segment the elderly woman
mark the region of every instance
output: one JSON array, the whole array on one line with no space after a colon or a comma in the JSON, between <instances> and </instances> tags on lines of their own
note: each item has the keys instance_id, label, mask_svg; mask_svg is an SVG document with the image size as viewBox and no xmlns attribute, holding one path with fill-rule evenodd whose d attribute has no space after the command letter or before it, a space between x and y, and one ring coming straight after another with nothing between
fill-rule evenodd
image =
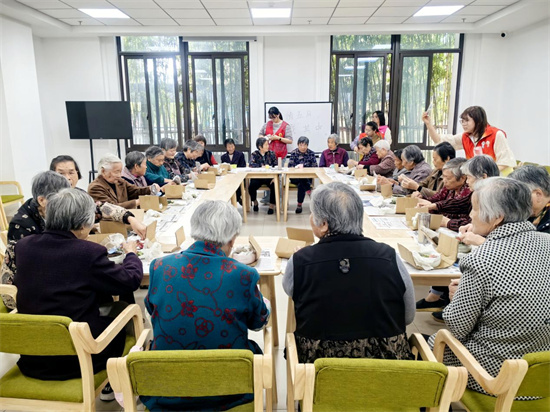
<instances>
[{"instance_id":1,"label":"elderly woman","mask_svg":"<svg viewBox=\"0 0 550 412\"><path fill-rule=\"evenodd\" d=\"M325 149L320 156L319 167L329 167L334 164L340 165L347 165L349 158L347 151L345 149L338 147L339 141L339 136L336 134L331 134L327 139L327 143L328 149Z\"/></svg>"},{"instance_id":2,"label":"elderly woman","mask_svg":"<svg viewBox=\"0 0 550 412\"><path fill-rule=\"evenodd\" d=\"M252 168L259 168L268 166L273 167L277 167L277 159L274 152L269 149L269 141L263 137L259 137L256 141L257 151L252 152L249 166ZM266 178L268 179L250 179L248 191L249 191L250 198L253 204L253 209L255 212L259 210L257 198L257 191L262 185L266 185L270 187L269 200L270 206L267 213L272 214L274 213L275 203L275 194L274 179Z\"/></svg>"},{"instance_id":3,"label":"elderly woman","mask_svg":"<svg viewBox=\"0 0 550 412\"><path fill-rule=\"evenodd\" d=\"M211 166L218 164L213 155L212 152L206 149L207 142L205 137L201 134L198 134L192 139L196 142L201 145L204 149L202 155L195 160L200 161L201 165L205 165L203 169L207 169Z\"/></svg>"},{"instance_id":4,"label":"elderly woman","mask_svg":"<svg viewBox=\"0 0 550 412\"><path fill-rule=\"evenodd\" d=\"M458 231L459 227L466 225L470 222L471 200L472 191L466 182L466 177L461 170L462 165L466 162L466 158L456 158L448 161L443 167L443 188L433 196L426 199L419 199L418 207L427 207L430 213L443 214L441 226L446 227L451 230Z\"/></svg>"},{"instance_id":5,"label":"elderly woman","mask_svg":"<svg viewBox=\"0 0 550 412\"><path fill-rule=\"evenodd\" d=\"M141 188L133 185L121 178L122 170L122 161L114 155L108 154L101 159L98 164L99 176L88 186L88 192L95 201L112 203L128 209L138 208L139 204L139 195L148 195L152 192L150 187L145 187Z\"/></svg>"},{"instance_id":6,"label":"elderly woman","mask_svg":"<svg viewBox=\"0 0 550 412\"><path fill-rule=\"evenodd\" d=\"M160 147L164 155L164 167L168 173L170 179L174 179L178 175L182 182L186 182L189 180L189 176L185 172L185 168L176 161L175 157L177 153L177 146L178 144L176 140L169 138L163 138L160 143Z\"/></svg>"},{"instance_id":7,"label":"elderly woman","mask_svg":"<svg viewBox=\"0 0 550 412\"><path fill-rule=\"evenodd\" d=\"M229 138L230 139L225 139L224 144L225 149L226 147L226 152L221 157L221 162L226 163L240 167L246 167L246 161L243 153L236 150L236 144L233 139Z\"/></svg>"},{"instance_id":8,"label":"elderly woman","mask_svg":"<svg viewBox=\"0 0 550 412\"><path fill-rule=\"evenodd\" d=\"M410 194L412 191L401 186L401 182L405 181L405 177L415 182L421 182L429 176L431 172L431 167L427 164L421 151L416 145L409 145L403 149L401 156L403 166L408 171L400 176L400 180L396 182L384 177L379 177L378 182L380 184L393 184L393 193L396 194L403 195Z\"/></svg>"},{"instance_id":9,"label":"elderly woman","mask_svg":"<svg viewBox=\"0 0 550 412\"><path fill-rule=\"evenodd\" d=\"M145 300L145 307L151 315L154 338L151 350L214 349L247 349L260 355L261 351L255 342L248 339L248 329L258 330L268 323L269 309L258 287L259 275L256 270L229 257L241 227L241 216L228 202L216 201L206 201L197 207L191 218L191 236L196 240L186 251L156 259L151 263L149 291ZM149 410L225 410L253 400L252 394L228 396L192 398L170 398L141 396L142 400ZM178 317L168 308L177 308Z\"/></svg>"},{"instance_id":10,"label":"elderly woman","mask_svg":"<svg viewBox=\"0 0 550 412\"><path fill-rule=\"evenodd\" d=\"M79 168L76 162L73 157L66 155L59 155L52 159L49 170L56 172L60 174L66 178L69 182L72 188L76 188L77 185L82 176Z\"/></svg>"},{"instance_id":11,"label":"elderly woman","mask_svg":"<svg viewBox=\"0 0 550 412\"><path fill-rule=\"evenodd\" d=\"M526 184L510 178L493 177L477 183L472 199L472 225L475 232L486 237L486 241L476 251L461 259L460 266L462 277L452 300L443 313L443 318L451 333L460 341L491 376L497 376L504 359L518 359L527 353L550 350L550 329L548 325L550 294L550 236L536 231L535 227L528 220L532 210L531 192ZM447 350L444 357L444 364L458 366L459 362L454 355ZM484 391L471 377L467 387L476 391ZM428 342L433 345L434 339L433 335Z\"/></svg>"},{"instance_id":12,"label":"elderly woman","mask_svg":"<svg viewBox=\"0 0 550 412\"><path fill-rule=\"evenodd\" d=\"M291 152L288 166L297 168L312 167L317 167L317 163L315 154L312 150L308 149L309 139L305 136L301 136L298 140L298 147ZM295 212L298 214L302 213L302 206L306 193L311 194L311 189L312 179L291 179L291 183L296 184L298 189L297 200L297 207Z\"/></svg>"},{"instance_id":13,"label":"elderly woman","mask_svg":"<svg viewBox=\"0 0 550 412\"><path fill-rule=\"evenodd\" d=\"M532 203L532 213L529 219L539 232L550 233L550 176L547 170L543 167L530 165L525 165L513 172L509 177L525 183L531 191Z\"/></svg>"},{"instance_id":14,"label":"elderly woman","mask_svg":"<svg viewBox=\"0 0 550 412\"><path fill-rule=\"evenodd\" d=\"M125 166L122 172L121 177L129 183L135 186L140 187L146 187L148 186L147 182L145 178L145 174L147 170L147 161L146 157L142 152L136 151L132 151L126 155L125 160Z\"/></svg>"},{"instance_id":15,"label":"elderly woman","mask_svg":"<svg viewBox=\"0 0 550 412\"><path fill-rule=\"evenodd\" d=\"M409 172L403 166L402 160L401 159L402 149L398 149L393 152L395 167L392 177L393 180L397 181L398 177L403 174Z\"/></svg>"},{"instance_id":16,"label":"elderly woman","mask_svg":"<svg viewBox=\"0 0 550 412\"><path fill-rule=\"evenodd\" d=\"M358 151L361 155L361 159L358 162L352 159L348 160L348 167L355 167L358 169L362 169L367 166L380 164L380 160L376 154L376 150L374 146L373 142L370 137L365 137L360 139L358 143Z\"/></svg>"},{"instance_id":17,"label":"elderly woman","mask_svg":"<svg viewBox=\"0 0 550 412\"><path fill-rule=\"evenodd\" d=\"M165 158L164 151L160 147L156 146L151 146L146 150L145 155L147 159L146 163L147 169L145 174L145 178L148 184L156 183L160 186L167 184L172 184L174 183L170 177L169 173L164 166Z\"/></svg>"},{"instance_id":18,"label":"elderly woman","mask_svg":"<svg viewBox=\"0 0 550 412\"><path fill-rule=\"evenodd\" d=\"M299 363L312 363L315 359L325 357L370 357L388 359L411 359L411 353L404 330L414 319L414 292L411 278L401 260L392 247L362 236L363 217L364 213L361 199L352 188L339 181L319 186L312 194L310 223L314 234L321 240L317 244L300 249L289 259L283 279L283 289L294 300L296 320L296 338Z\"/></svg>"},{"instance_id":19,"label":"elderly woman","mask_svg":"<svg viewBox=\"0 0 550 412\"><path fill-rule=\"evenodd\" d=\"M175 157L181 168L183 168L184 174L188 176L190 180L195 178L193 171L198 172L202 171L202 166L197 167L197 159L202 155L204 151L204 147L198 143L193 140L188 140L183 144L182 152L178 152Z\"/></svg>"},{"instance_id":20,"label":"elderly woman","mask_svg":"<svg viewBox=\"0 0 550 412\"><path fill-rule=\"evenodd\" d=\"M434 195L443 188L443 183L442 170L447 161L455 158L456 154L455 150L449 142L442 142L435 146L432 153L432 157L434 168L427 178L418 183L405 175L401 178L400 183L403 188L416 191L411 196L425 199Z\"/></svg>"},{"instance_id":21,"label":"elderly woman","mask_svg":"<svg viewBox=\"0 0 550 412\"><path fill-rule=\"evenodd\" d=\"M142 264L136 254L136 242L124 244L123 248L127 254L122 265L116 265L108 259L106 247L86 240L94 222L96 206L92 198L82 191L74 189L65 189L55 195L48 201L45 231L40 235L27 236L15 245L15 254L18 271L13 283L18 287L17 305L18 313L67 316L76 322L87 322L94 337L99 336L110 323L110 319L100 315L100 302L105 301L107 296L130 293L138 288L143 276ZM49 356L43 357L22 355L18 363L19 368L24 375L34 378L46 380L64 380L80 377L80 367L76 356ZM124 331L99 355L92 355L94 374L106 368L107 358L121 356L125 341Z\"/></svg>"},{"instance_id":22,"label":"elderly woman","mask_svg":"<svg viewBox=\"0 0 550 412\"><path fill-rule=\"evenodd\" d=\"M379 176L386 177L392 177L395 167L394 155L390 149L390 145L386 140L382 140L377 142L374 146L376 153L377 157L380 159L380 163L376 165L367 165L366 168L369 174L373 175L375 174Z\"/></svg>"},{"instance_id":23,"label":"elderly woman","mask_svg":"<svg viewBox=\"0 0 550 412\"><path fill-rule=\"evenodd\" d=\"M7 237L8 243L6 247L5 255L1 270L1 284L12 284L17 270L14 254L15 245L21 239L30 235L37 234L41 234L45 228L46 206L50 198L58 192L71 186L68 179L53 171L46 171L35 176L32 181L32 198L26 201L19 209L10 222ZM6 295L2 295L3 303L10 309L15 309L15 303L12 298Z\"/></svg>"}]
</instances>

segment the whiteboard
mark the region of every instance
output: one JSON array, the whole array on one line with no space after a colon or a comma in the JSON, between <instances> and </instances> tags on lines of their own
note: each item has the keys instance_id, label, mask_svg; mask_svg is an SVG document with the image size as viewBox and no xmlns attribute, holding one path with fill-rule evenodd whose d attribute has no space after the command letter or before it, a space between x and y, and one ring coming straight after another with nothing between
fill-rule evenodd
<instances>
[{"instance_id":1,"label":"whiteboard","mask_svg":"<svg viewBox=\"0 0 550 412\"><path fill-rule=\"evenodd\" d=\"M331 134L332 122L332 102L265 102L264 123L268 118L268 109L274 106L278 108L282 115L284 120L292 126L293 143L287 146L289 153L297 147L297 141L300 136L305 136L309 138L309 149L317 153L321 152L327 148L327 138Z\"/></svg>"}]
</instances>

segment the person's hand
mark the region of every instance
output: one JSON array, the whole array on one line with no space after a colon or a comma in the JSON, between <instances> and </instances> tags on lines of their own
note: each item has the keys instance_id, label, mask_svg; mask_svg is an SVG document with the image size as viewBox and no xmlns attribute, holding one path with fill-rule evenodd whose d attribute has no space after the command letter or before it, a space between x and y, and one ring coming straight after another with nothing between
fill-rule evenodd
<instances>
[{"instance_id":1,"label":"person's hand","mask_svg":"<svg viewBox=\"0 0 550 412\"><path fill-rule=\"evenodd\" d=\"M364 167L365 166L361 164L357 164L356 167L358 169L363 169Z\"/></svg>"},{"instance_id":2,"label":"person's hand","mask_svg":"<svg viewBox=\"0 0 550 412\"><path fill-rule=\"evenodd\" d=\"M347 165L350 168L355 167L358 163L358 162L352 159L349 159Z\"/></svg>"},{"instance_id":3,"label":"person's hand","mask_svg":"<svg viewBox=\"0 0 550 412\"><path fill-rule=\"evenodd\" d=\"M135 208L139 208L140 204L140 200L138 199L136 199L135 202Z\"/></svg>"},{"instance_id":4,"label":"person's hand","mask_svg":"<svg viewBox=\"0 0 550 412\"><path fill-rule=\"evenodd\" d=\"M299 164L295 167L298 169L303 169L304 167L304 165L303 164Z\"/></svg>"},{"instance_id":5,"label":"person's hand","mask_svg":"<svg viewBox=\"0 0 550 412\"><path fill-rule=\"evenodd\" d=\"M208 170L210 166L208 163L203 163L205 164L201 164L200 169L201 171L205 170Z\"/></svg>"},{"instance_id":6,"label":"person's hand","mask_svg":"<svg viewBox=\"0 0 550 412\"><path fill-rule=\"evenodd\" d=\"M197 179L197 174L195 172L191 171L189 174L189 180L191 180L192 181Z\"/></svg>"},{"instance_id":7,"label":"person's hand","mask_svg":"<svg viewBox=\"0 0 550 412\"><path fill-rule=\"evenodd\" d=\"M140 221L136 218L132 216L128 217L128 221L132 229L141 239L145 239L146 237L146 232L147 230L145 225Z\"/></svg>"},{"instance_id":8,"label":"person's hand","mask_svg":"<svg viewBox=\"0 0 550 412\"><path fill-rule=\"evenodd\" d=\"M427 200L423 199L419 199L417 206L417 208L426 207L430 208L431 204L432 206L433 204Z\"/></svg>"},{"instance_id":9,"label":"person's hand","mask_svg":"<svg viewBox=\"0 0 550 412\"><path fill-rule=\"evenodd\" d=\"M461 226L459 228L459 234L461 234L461 235L466 233L472 231L473 226L471 223L463 226Z\"/></svg>"},{"instance_id":10,"label":"person's hand","mask_svg":"<svg viewBox=\"0 0 550 412\"><path fill-rule=\"evenodd\" d=\"M158 193L160 191L164 191L164 189L159 185L155 183L154 182L151 186L151 194L156 193Z\"/></svg>"},{"instance_id":11,"label":"person's hand","mask_svg":"<svg viewBox=\"0 0 550 412\"><path fill-rule=\"evenodd\" d=\"M171 179L166 179L165 177L164 182L166 184L174 185L176 183Z\"/></svg>"},{"instance_id":12,"label":"person's hand","mask_svg":"<svg viewBox=\"0 0 550 412\"><path fill-rule=\"evenodd\" d=\"M377 183L381 185L386 184L392 184L390 180L390 179L387 178L379 175L377 177Z\"/></svg>"},{"instance_id":13,"label":"person's hand","mask_svg":"<svg viewBox=\"0 0 550 412\"><path fill-rule=\"evenodd\" d=\"M422 196L420 192L416 191L417 192L413 192L411 195L412 198L416 198L421 199Z\"/></svg>"},{"instance_id":14,"label":"person's hand","mask_svg":"<svg viewBox=\"0 0 550 412\"><path fill-rule=\"evenodd\" d=\"M122 249L123 249L125 253L133 253L137 254L137 242L135 241L127 241L122 244Z\"/></svg>"},{"instance_id":15,"label":"person's hand","mask_svg":"<svg viewBox=\"0 0 550 412\"><path fill-rule=\"evenodd\" d=\"M447 227L448 222L449 224L450 219L444 216L443 215L441 222L440 227Z\"/></svg>"},{"instance_id":16,"label":"person's hand","mask_svg":"<svg viewBox=\"0 0 550 412\"><path fill-rule=\"evenodd\" d=\"M431 119L428 112L424 112L422 115L422 121L427 125L431 125Z\"/></svg>"},{"instance_id":17,"label":"person's hand","mask_svg":"<svg viewBox=\"0 0 550 412\"><path fill-rule=\"evenodd\" d=\"M452 279L450 284L449 285L449 299L452 300L457 290L459 285L460 279Z\"/></svg>"},{"instance_id":18,"label":"person's hand","mask_svg":"<svg viewBox=\"0 0 550 412\"><path fill-rule=\"evenodd\" d=\"M359 151L358 147L357 146L352 150L356 153L360 152Z\"/></svg>"}]
</instances>

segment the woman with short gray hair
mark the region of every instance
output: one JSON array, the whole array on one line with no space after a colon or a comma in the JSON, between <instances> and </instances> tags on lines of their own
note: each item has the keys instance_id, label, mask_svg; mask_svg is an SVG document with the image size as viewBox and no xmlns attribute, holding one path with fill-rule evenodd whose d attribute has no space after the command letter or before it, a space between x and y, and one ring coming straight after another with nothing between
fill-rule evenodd
<instances>
[{"instance_id":1,"label":"woman with short gray hair","mask_svg":"<svg viewBox=\"0 0 550 412\"><path fill-rule=\"evenodd\" d=\"M150 265L150 286L145 301L145 307L152 316L153 340L151 350L212 349L245 349L260 354L261 350L255 342L248 339L248 330L258 330L267 324L269 316L268 301L264 299L258 287L259 275L256 270L232 258L231 252L241 228L241 216L230 203L221 201L203 201L191 216L191 235L195 241L187 250L155 259ZM149 410L227 410L253 400L252 394L221 396L195 399L142 396L141 400Z\"/></svg>"},{"instance_id":2,"label":"woman with short gray hair","mask_svg":"<svg viewBox=\"0 0 550 412\"><path fill-rule=\"evenodd\" d=\"M376 153L377 157L380 159L380 163L375 165L369 165L365 166L365 167L370 175L376 175L380 177L379 180L384 181L382 178L388 178L392 176L395 168L395 162L393 153L390 149L390 144L384 140L379 140L374 146Z\"/></svg>"},{"instance_id":3,"label":"woman with short gray hair","mask_svg":"<svg viewBox=\"0 0 550 412\"><path fill-rule=\"evenodd\" d=\"M166 168L164 167L165 157L164 151L158 146L151 146L146 150L145 155L147 159L146 163L147 169L145 174L145 178L148 184L156 183L161 187L167 184L173 184L173 180L170 178L170 175Z\"/></svg>"},{"instance_id":4,"label":"woman with short gray hair","mask_svg":"<svg viewBox=\"0 0 550 412\"><path fill-rule=\"evenodd\" d=\"M145 174L147 169L147 161L146 157L142 152L136 151L132 151L126 155L125 160L125 166L122 172L121 177L129 183L134 185L138 187L146 187L148 186L147 182L145 178Z\"/></svg>"},{"instance_id":5,"label":"woman with short gray hair","mask_svg":"<svg viewBox=\"0 0 550 412\"><path fill-rule=\"evenodd\" d=\"M339 182L320 185L312 194L310 223L314 234L320 239L318 243L299 250L288 261L283 280L283 289L294 301L296 320L296 336L299 363L313 363L318 357L369 357L389 359L412 359L405 332L406 326L414 320L414 293L412 281L402 261L391 247L362 236L363 216L363 204L357 193L347 185Z\"/></svg>"},{"instance_id":6,"label":"woman with short gray hair","mask_svg":"<svg viewBox=\"0 0 550 412\"><path fill-rule=\"evenodd\" d=\"M32 198L27 200L19 209L10 222L7 237L8 242L4 258L1 269L1 284L12 284L17 271L14 253L14 249L17 242L27 236L35 234L41 234L45 229L46 207L50 198L58 192L71 186L68 179L61 175L53 171L48 171L37 174L32 180ZM2 295L3 303L10 309L15 309L15 303L12 298L6 295Z\"/></svg>"},{"instance_id":7,"label":"woman with short gray hair","mask_svg":"<svg viewBox=\"0 0 550 412\"><path fill-rule=\"evenodd\" d=\"M550 350L550 329L548 325L550 294L550 236L537 231L527 219L532 208L530 191L526 184L513 179L498 177L492 177L477 183L472 199L472 223L474 232L486 237L486 241L475 251L460 260L461 279L450 303L443 312L443 318L449 330L492 377L497 375L504 359L521 359L525 354ZM443 362L448 365L459 366L459 361L450 351L446 351ZM467 386L473 390L484 393L482 388L471 376ZM434 336L428 341L433 346Z\"/></svg>"},{"instance_id":8,"label":"woman with short gray hair","mask_svg":"<svg viewBox=\"0 0 550 412\"><path fill-rule=\"evenodd\" d=\"M189 178L186 173L185 168L181 166L175 158L177 151L177 146L178 144L176 140L169 138L163 138L160 143L160 146L164 155L164 167L168 173L170 179L177 180L176 177L179 177L180 181L187 182Z\"/></svg>"},{"instance_id":9,"label":"woman with short gray hair","mask_svg":"<svg viewBox=\"0 0 550 412\"><path fill-rule=\"evenodd\" d=\"M139 196L144 195L148 195L152 192L150 187L138 187L131 184L122 178L122 162L116 155L108 154L99 160L98 167L99 175L88 187L88 194L97 202L106 202L120 206L130 210L139 207Z\"/></svg>"},{"instance_id":10,"label":"woman with short gray hair","mask_svg":"<svg viewBox=\"0 0 550 412\"><path fill-rule=\"evenodd\" d=\"M105 296L130 294L139 287L143 276L143 266L136 254L136 242L129 242L121 245L126 254L122 264L118 265L108 259L107 250L104 246L86 240L93 225L96 205L89 195L77 189L64 189L49 200L44 234L34 236L29 236L19 241L14 248L17 259L18 271L13 283L18 287L17 300L18 313L29 314L66 316L75 322L87 322L93 336L97 337L110 325L111 318L100 316L99 305L105 303ZM24 375L33 378L47 380L65 380L80 377L80 367L76 356L51 356L43 357L22 355L18 363L19 368ZM108 358L121 356L125 341L125 334L121 333L99 354L91 356L95 373L104 370Z\"/></svg>"},{"instance_id":11,"label":"woman with short gray hair","mask_svg":"<svg viewBox=\"0 0 550 412\"><path fill-rule=\"evenodd\" d=\"M327 144L328 148L324 150L321 154L319 163L319 167L331 167L333 164L341 166L346 166L348 162L349 158L347 151L345 149L338 147L339 141L339 136L336 134L331 134L327 139Z\"/></svg>"},{"instance_id":12,"label":"woman with short gray hair","mask_svg":"<svg viewBox=\"0 0 550 412\"><path fill-rule=\"evenodd\" d=\"M175 157L176 160L183 169L184 171L184 175L187 175L191 180L195 176L193 172L200 173L200 166L197 167L197 159L202 155L204 151L204 147L195 141L193 140L186 140L183 145L182 152L178 152Z\"/></svg>"},{"instance_id":13,"label":"woman with short gray hair","mask_svg":"<svg viewBox=\"0 0 550 412\"><path fill-rule=\"evenodd\" d=\"M403 167L408 171L401 175L397 182L393 181L393 179L383 178L380 179L380 184L392 184L394 194L403 195L407 195L412 193L413 189L407 189L401 186L401 182L407 181L405 177L415 182L420 183L426 179L431 174L432 170L431 166L427 163L426 163L423 155L420 149L415 145L409 145L402 150L401 158Z\"/></svg>"},{"instance_id":14,"label":"woman with short gray hair","mask_svg":"<svg viewBox=\"0 0 550 412\"><path fill-rule=\"evenodd\" d=\"M315 153L308 148L309 140L306 136L301 136L297 143L298 147L291 152L289 158L288 167L300 169L306 167L317 167L317 163ZM302 206L306 193L310 195L311 193L311 185L313 180L309 178L303 179L291 179L290 182L298 187L297 202L297 207L295 212L298 214L302 213Z\"/></svg>"},{"instance_id":15,"label":"woman with short gray hair","mask_svg":"<svg viewBox=\"0 0 550 412\"><path fill-rule=\"evenodd\" d=\"M461 172L467 176L467 183L473 191L476 181L485 179L489 177L496 177L500 176L500 171L498 166L490 156L486 155L479 155L470 159L462 165Z\"/></svg>"},{"instance_id":16,"label":"woman with short gray hair","mask_svg":"<svg viewBox=\"0 0 550 412\"><path fill-rule=\"evenodd\" d=\"M532 213L529 221L534 224L539 232L550 233L550 175L545 167L539 166L527 165L521 167L508 176L511 178L520 181L526 184L531 191L532 203Z\"/></svg>"}]
</instances>

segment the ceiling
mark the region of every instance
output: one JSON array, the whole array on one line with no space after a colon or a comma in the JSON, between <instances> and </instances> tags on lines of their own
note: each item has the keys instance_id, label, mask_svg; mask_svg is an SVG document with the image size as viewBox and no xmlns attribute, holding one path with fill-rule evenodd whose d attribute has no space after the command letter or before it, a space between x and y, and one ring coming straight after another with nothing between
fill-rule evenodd
<instances>
[{"instance_id":1,"label":"ceiling","mask_svg":"<svg viewBox=\"0 0 550 412\"><path fill-rule=\"evenodd\" d=\"M0 0L0 11L4 14L44 26L48 24L57 30L76 33L115 33L119 34L192 32L197 34L218 33L261 34L269 32L285 33L330 32L337 34L344 32L356 33L368 30L375 32L397 32L418 31L420 26L425 31L480 31L487 24L493 31L501 31L510 27L499 27L495 22L508 19L511 25L526 24L527 9L536 3L538 9L532 9L529 23L549 17L550 4L549 0L134 0ZM450 5L465 5L462 9L450 16L413 17L415 13L425 5L433 6ZM118 8L131 18L128 19L94 19L77 9L81 8ZM252 7L265 8L292 8L291 17L286 19L269 18L252 20L250 11Z\"/></svg>"}]
</instances>

